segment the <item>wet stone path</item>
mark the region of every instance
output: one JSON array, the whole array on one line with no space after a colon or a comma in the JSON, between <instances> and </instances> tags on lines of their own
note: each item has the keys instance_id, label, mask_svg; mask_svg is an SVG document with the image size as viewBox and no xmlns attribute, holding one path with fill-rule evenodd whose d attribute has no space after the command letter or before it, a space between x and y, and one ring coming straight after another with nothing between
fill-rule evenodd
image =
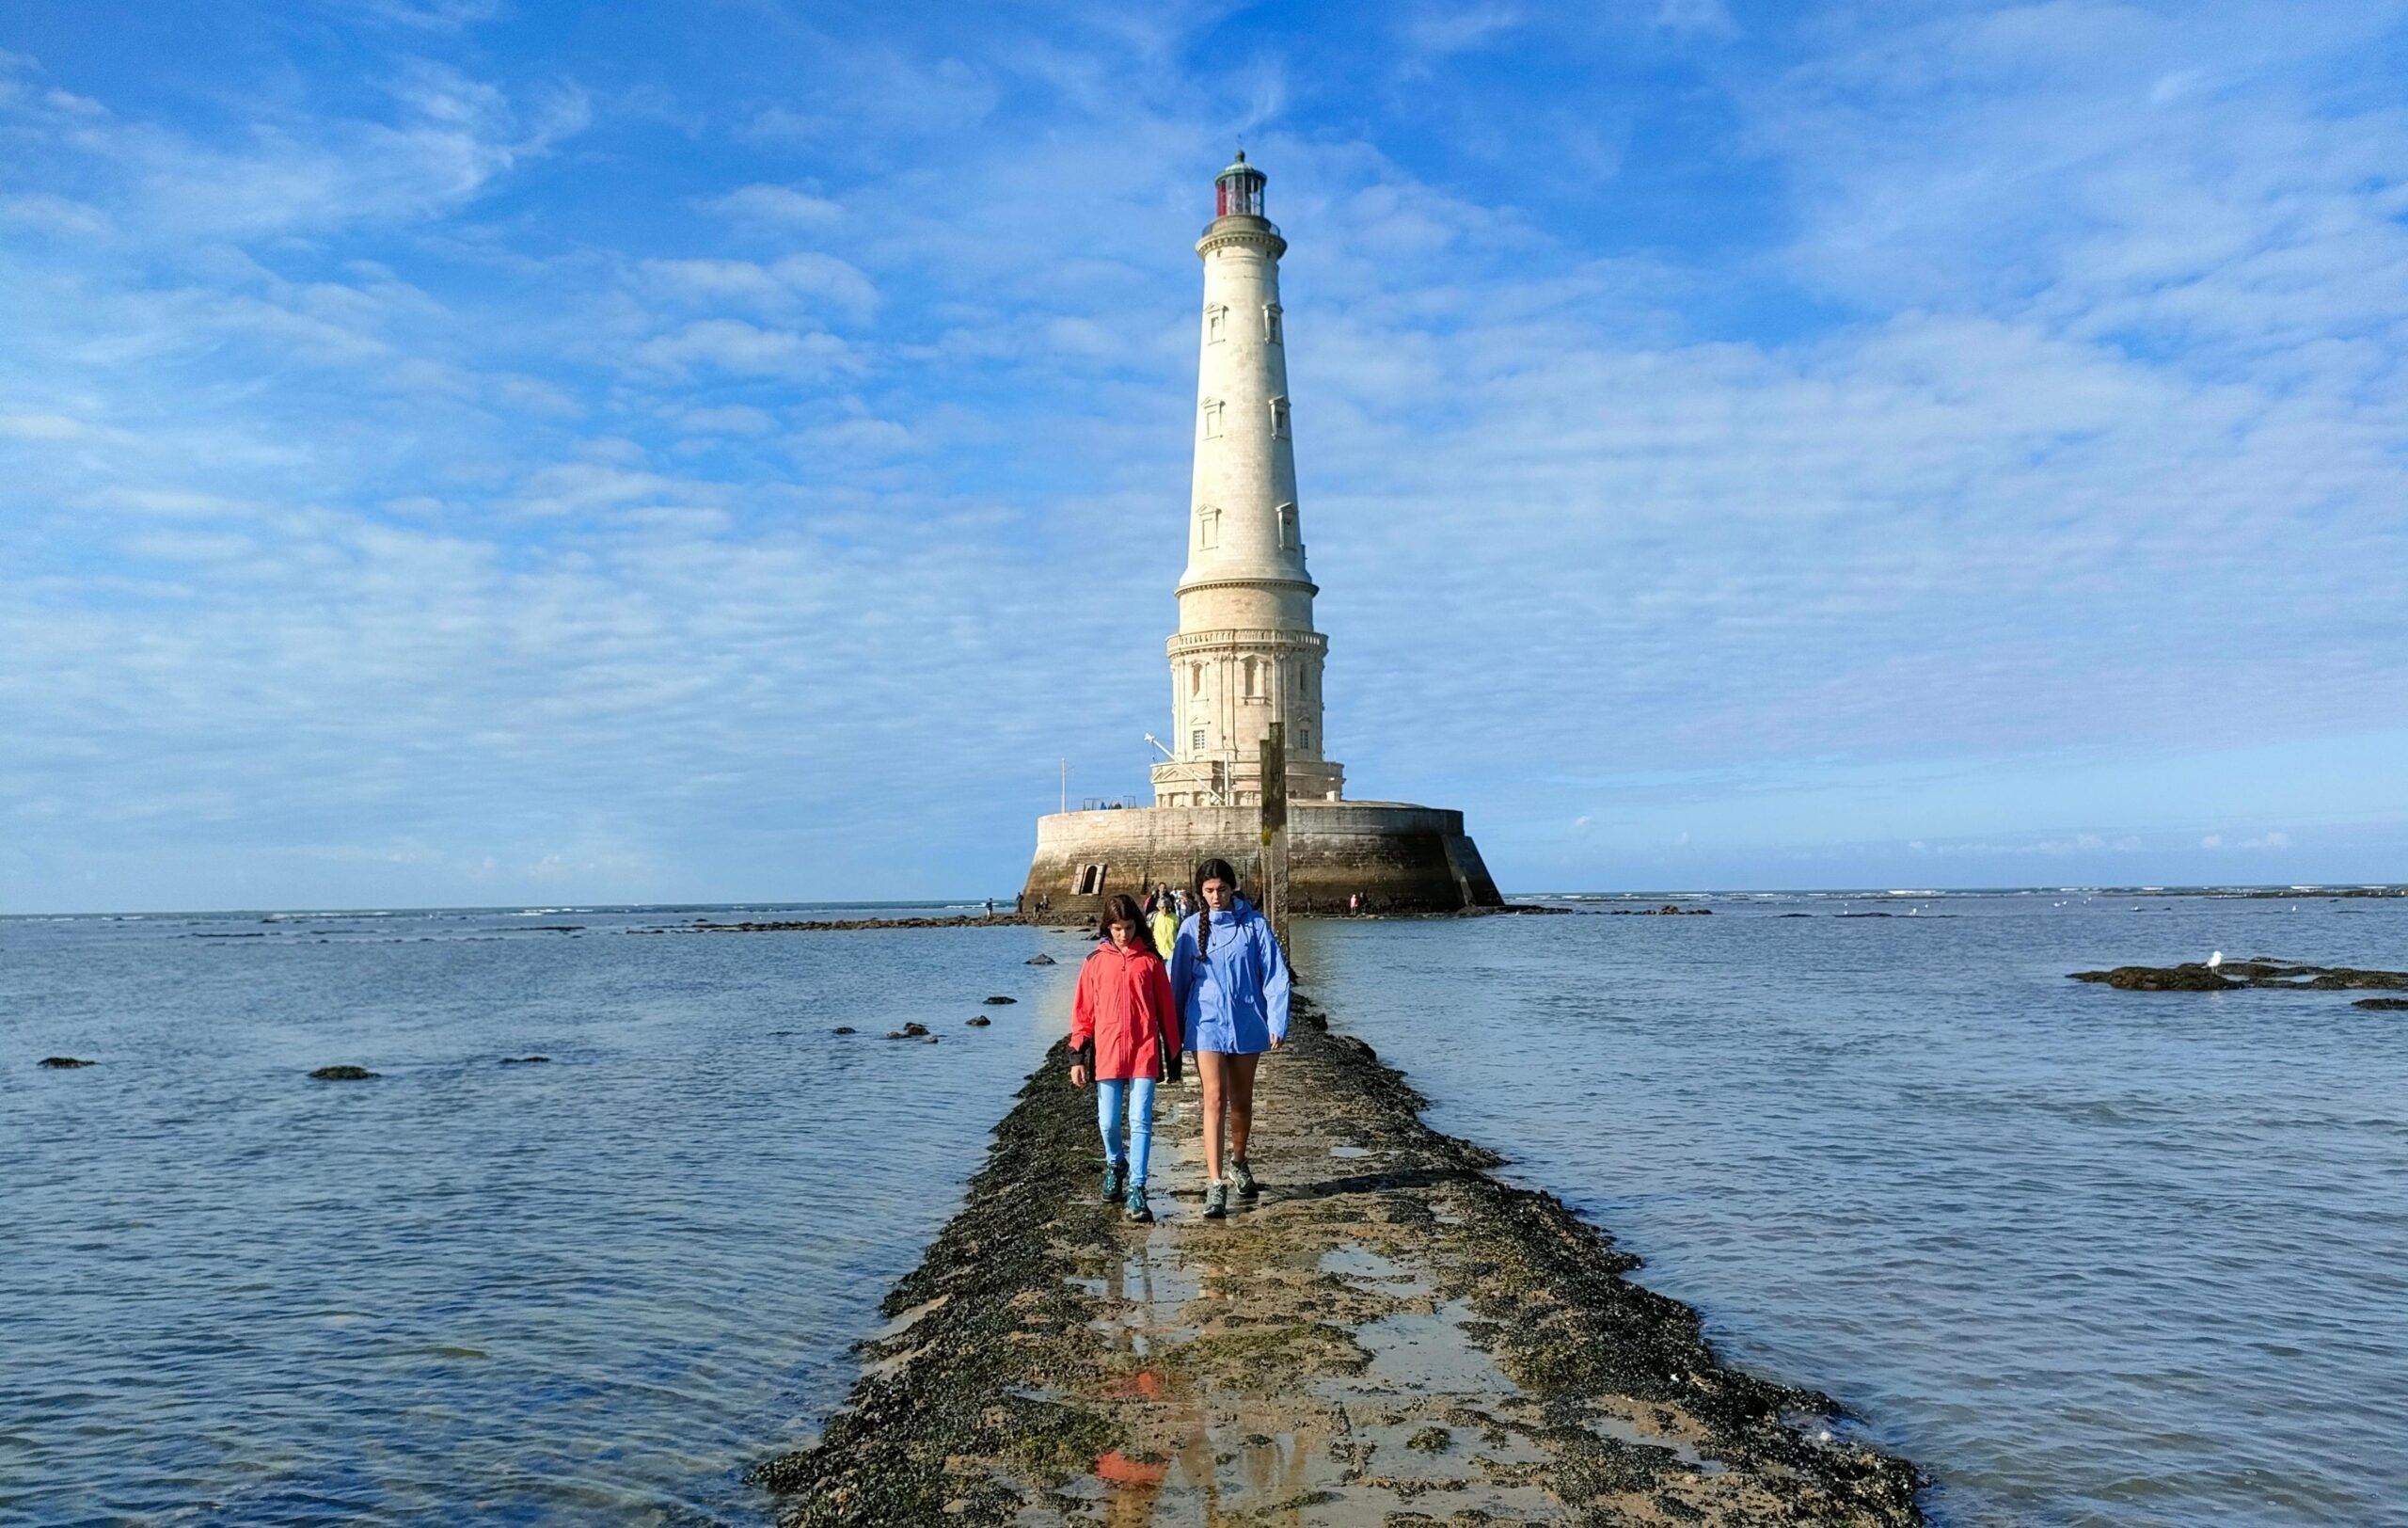
<instances>
[{"instance_id":1,"label":"wet stone path","mask_svg":"<svg viewBox=\"0 0 2408 1528\"><path fill-rule=\"evenodd\" d=\"M1195 1087L1166 1089L1157 1109L1152 1226L1132 1225L1099 1200L1090 1095L1069 1089L1056 1054L1029 1082L963 1212L889 1302L894 1323L866 1347L869 1369L819 1443L763 1467L791 1522L1406 1525L1919 1523L1914 1471L1847 1439L1830 1400L1721 1368L1699 1338L1695 1313L1624 1279L1636 1263L1546 1196L1500 1184L1488 1153L1423 1127L1416 1095L1361 1043L1331 1033L1307 1012L1290 1045L1262 1062L1252 1159L1264 1191L1220 1221L1206 1220Z\"/></svg>"}]
</instances>

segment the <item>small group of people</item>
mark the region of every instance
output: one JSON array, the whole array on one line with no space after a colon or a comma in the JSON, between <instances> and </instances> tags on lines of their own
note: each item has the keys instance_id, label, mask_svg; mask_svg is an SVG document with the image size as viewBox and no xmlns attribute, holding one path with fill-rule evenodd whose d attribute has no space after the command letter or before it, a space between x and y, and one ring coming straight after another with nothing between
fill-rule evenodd
<instances>
[{"instance_id":1,"label":"small group of people","mask_svg":"<svg viewBox=\"0 0 2408 1528\"><path fill-rule=\"evenodd\" d=\"M1158 884L1148 892L1141 908L1149 931L1153 935L1158 952L1167 962L1174 953L1176 937L1180 927L1194 910L1188 892L1183 888L1173 888L1166 884Z\"/></svg>"},{"instance_id":2,"label":"small group of people","mask_svg":"<svg viewBox=\"0 0 2408 1528\"><path fill-rule=\"evenodd\" d=\"M1095 1086L1105 1159L1101 1196L1121 1202L1130 1220L1152 1221L1146 1189L1156 1085L1181 1080L1185 1057L1194 1057L1201 1093L1207 1184L1203 1213L1208 1219L1225 1218L1231 1199L1253 1200L1261 1187L1247 1160L1259 1056L1283 1044L1289 1028L1290 968L1268 921L1241 894L1236 872L1217 857L1196 867L1193 895L1159 886L1143 904L1124 892L1107 901L1098 942L1081 971L1070 1023L1070 1080L1076 1087Z\"/></svg>"}]
</instances>

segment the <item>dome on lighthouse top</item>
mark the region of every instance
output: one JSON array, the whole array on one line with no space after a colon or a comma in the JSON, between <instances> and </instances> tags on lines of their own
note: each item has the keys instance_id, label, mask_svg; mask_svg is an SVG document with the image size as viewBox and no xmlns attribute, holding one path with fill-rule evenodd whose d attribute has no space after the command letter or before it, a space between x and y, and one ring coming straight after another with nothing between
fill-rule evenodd
<instances>
[{"instance_id":1,"label":"dome on lighthouse top","mask_svg":"<svg viewBox=\"0 0 2408 1528\"><path fill-rule=\"evenodd\" d=\"M1267 177L1259 168L1247 163L1242 147L1236 151L1235 160L1216 177L1216 216L1242 215L1263 216L1263 190Z\"/></svg>"}]
</instances>

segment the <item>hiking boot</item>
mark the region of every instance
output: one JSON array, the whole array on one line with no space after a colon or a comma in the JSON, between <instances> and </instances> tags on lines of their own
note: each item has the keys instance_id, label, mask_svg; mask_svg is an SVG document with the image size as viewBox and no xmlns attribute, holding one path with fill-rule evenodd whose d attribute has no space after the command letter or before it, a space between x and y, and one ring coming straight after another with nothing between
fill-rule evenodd
<instances>
[{"instance_id":1,"label":"hiking boot","mask_svg":"<svg viewBox=\"0 0 2408 1528\"><path fill-rule=\"evenodd\" d=\"M1125 1186L1125 1166L1122 1162L1115 1161L1107 1164L1101 1186L1101 1198L1106 1202L1117 1202L1123 1197Z\"/></svg>"},{"instance_id":2,"label":"hiking boot","mask_svg":"<svg viewBox=\"0 0 2408 1528\"><path fill-rule=\"evenodd\" d=\"M1125 1202L1126 1216L1131 1222L1150 1223L1155 1218L1148 1203L1145 1185L1141 1182L1133 1182L1128 1187Z\"/></svg>"},{"instance_id":3,"label":"hiking boot","mask_svg":"<svg viewBox=\"0 0 2408 1528\"><path fill-rule=\"evenodd\" d=\"M1231 1169L1231 1183L1237 1196L1242 1199L1252 1200L1259 1194L1259 1186L1246 1160L1242 1157L1233 1161Z\"/></svg>"},{"instance_id":4,"label":"hiking boot","mask_svg":"<svg viewBox=\"0 0 2408 1528\"><path fill-rule=\"evenodd\" d=\"M1228 1185L1215 1180L1207 1188L1202 1215L1206 1218L1223 1218L1227 1214L1228 1192Z\"/></svg>"}]
</instances>

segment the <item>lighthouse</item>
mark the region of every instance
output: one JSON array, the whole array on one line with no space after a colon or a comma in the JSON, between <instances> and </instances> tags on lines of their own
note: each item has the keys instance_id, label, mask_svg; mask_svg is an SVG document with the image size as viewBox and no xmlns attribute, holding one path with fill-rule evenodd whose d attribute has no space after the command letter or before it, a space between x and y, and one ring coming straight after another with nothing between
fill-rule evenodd
<instances>
[{"instance_id":1,"label":"lighthouse","mask_svg":"<svg viewBox=\"0 0 2408 1528\"><path fill-rule=\"evenodd\" d=\"M1193 472L1178 630L1168 643L1174 722L1169 757L1151 771L1157 806L1255 805L1260 799L1259 748L1271 724L1285 723L1288 796L1294 801L1337 801L1342 796L1343 769L1324 757L1322 696L1326 638L1315 630L1298 493L1278 270L1286 241L1264 215L1265 176L1240 152L1215 181L1215 215L1194 247L1204 266Z\"/></svg>"},{"instance_id":2,"label":"lighthouse","mask_svg":"<svg viewBox=\"0 0 2408 1528\"><path fill-rule=\"evenodd\" d=\"M1280 263L1289 246L1265 213L1266 176L1241 152L1213 181L1213 215L1194 247L1203 270L1192 475L1183 523L1184 560L1175 587L1179 622L1167 645L1173 728L1168 741L1155 740L1151 808L1118 801L1042 816L1022 905L1067 920L1091 916L1113 893L1188 883L1202 859L1228 859L1249 887L1260 885L1263 806L1262 745L1274 724L1283 724L1291 906L1297 912L1335 911L1358 895L1382 911L1434 911L1501 905L1501 899L1457 810L1346 797L1344 769L1331 758L1323 727L1325 637L1316 629L1294 453L1296 421L1288 384L1288 328L1280 291Z\"/></svg>"}]
</instances>

